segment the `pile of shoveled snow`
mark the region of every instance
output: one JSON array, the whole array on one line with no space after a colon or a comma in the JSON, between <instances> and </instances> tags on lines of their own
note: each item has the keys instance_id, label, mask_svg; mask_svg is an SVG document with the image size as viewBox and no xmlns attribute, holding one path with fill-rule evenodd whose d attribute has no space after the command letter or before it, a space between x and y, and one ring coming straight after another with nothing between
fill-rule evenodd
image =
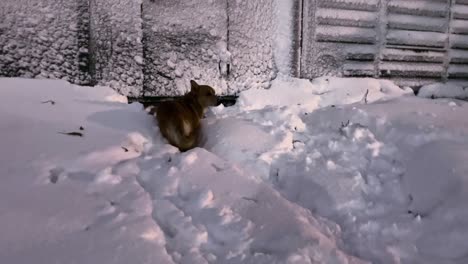
<instances>
[{"instance_id":1,"label":"pile of shoveled snow","mask_svg":"<svg viewBox=\"0 0 468 264\"><path fill-rule=\"evenodd\" d=\"M420 88L418 95L419 97L428 98L453 98L465 100L468 99L468 84L459 83L453 82L449 82L447 83L435 83L426 85Z\"/></svg>"},{"instance_id":2,"label":"pile of shoveled snow","mask_svg":"<svg viewBox=\"0 0 468 264\"><path fill-rule=\"evenodd\" d=\"M468 263L468 206L464 202L468 197L468 168L465 161L468 157L468 104L457 100L428 100L413 96L411 91L401 89L390 82L371 79L324 78L312 81L278 79L269 90L250 90L242 93L236 106L213 108L204 120L203 146L184 153L167 144L158 131L156 121L144 112L140 104L125 104L108 89L76 87L63 82L11 79L0 79L0 95L6 99L0 106L1 155L0 165L0 262L13 263L378 263ZM84 137L61 134L57 132L80 132Z\"/></svg>"},{"instance_id":3,"label":"pile of shoveled snow","mask_svg":"<svg viewBox=\"0 0 468 264\"><path fill-rule=\"evenodd\" d=\"M151 216L152 204L149 196L138 183L133 173L133 168L124 162L141 156L145 142L152 137L155 125L150 117L141 111L141 106L119 102L127 99L118 96L110 89L77 87L63 81L12 79L0 79L0 95L3 100L0 106L0 263L169 263L170 257L163 246L155 243L153 237L158 227Z\"/></svg>"}]
</instances>

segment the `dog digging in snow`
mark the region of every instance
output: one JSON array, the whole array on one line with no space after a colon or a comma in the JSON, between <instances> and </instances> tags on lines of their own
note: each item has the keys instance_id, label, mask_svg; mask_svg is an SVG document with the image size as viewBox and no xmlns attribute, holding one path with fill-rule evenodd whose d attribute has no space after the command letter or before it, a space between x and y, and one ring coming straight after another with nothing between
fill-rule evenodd
<instances>
[{"instance_id":1,"label":"dog digging in snow","mask_svg":"<svg viewBox=\"0 0 468 264\"><path fill-rule=\"evenodd\" d=\"M193 80L190 81L191 88L190 92L185 95L180 99L175 101L169 101L161 103L156 109L156 117L158 121L160 130L162 134L168 141L172 145L176 147L181 151L186 151L198 146L201 134L201 120L208 107L217 105L218 101L214 89L207 85L200 85Z\"/></svg>"}]
</instances>

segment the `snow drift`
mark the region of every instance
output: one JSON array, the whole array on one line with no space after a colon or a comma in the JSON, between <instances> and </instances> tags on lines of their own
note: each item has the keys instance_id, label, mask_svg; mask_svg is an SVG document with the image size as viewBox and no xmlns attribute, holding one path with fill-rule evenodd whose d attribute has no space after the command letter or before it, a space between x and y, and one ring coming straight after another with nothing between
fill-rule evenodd
<instances>
[{"instance_id":1,"label":"snow drift","mask_svg":"<svg viewBox=\"0 0 468 264\"><path fill-rule=\"evenodd\" d=\"M126 104L125 98L117 95L108 88L89 88L74 86L62 81L0 79L0 95L6 99L0 106L1 155L0 164L0 262L11 263L97 263L455 263L467 263L468 247L465 242L468 229L466 200L467 193L468 106L466 102L450 99L429 100L417 97L389 82L370 79L321 78L312 82L286 79L276 81L268 92L262 89L243 92L236 106L212 108L203 122L205 138L201 147L182 153L166 143L159 133L156 122L139 104Z\"/></svg>"}]
</instances>

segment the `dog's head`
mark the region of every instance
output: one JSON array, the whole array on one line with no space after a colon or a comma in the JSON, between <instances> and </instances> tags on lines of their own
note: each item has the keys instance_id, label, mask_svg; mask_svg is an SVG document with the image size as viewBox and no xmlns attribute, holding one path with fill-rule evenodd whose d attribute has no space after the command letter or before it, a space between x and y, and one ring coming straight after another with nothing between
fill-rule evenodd
<instances>
[{"instance_id":1,"label":"dog's head","mask_svg":"<svg viewBox=\"0 0 468 264\"><path fill-rule=\"evenodd\" d=\"M218 99L213 88L211 86L205 85L200 85L193 80L190 81L191 86L191 90L189 94L197 98L197 100L202 107L216 106L218 103Z\"/></svg>"}]
</instances>

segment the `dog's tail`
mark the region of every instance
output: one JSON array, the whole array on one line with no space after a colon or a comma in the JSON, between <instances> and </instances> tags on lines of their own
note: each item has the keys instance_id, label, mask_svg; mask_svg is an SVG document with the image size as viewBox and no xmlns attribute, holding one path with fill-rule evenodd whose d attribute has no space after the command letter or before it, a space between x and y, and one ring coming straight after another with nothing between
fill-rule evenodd
<instances>
[{"instance_id":1,"label":"dog's tail","mask_svg":"<svg viewBox=\"0 0 468 264\"><path fill-rule=\"evenodd\" d=\"M168 137L169 141L174 145L178 147L181 151L185 151L190 149L194 147L197 143L197 137L198 137L197 133L194 133L192 126L186 121L182 121L179 129L177 125L171 122L167 127Z\"/></svg>"}]
</instances>

